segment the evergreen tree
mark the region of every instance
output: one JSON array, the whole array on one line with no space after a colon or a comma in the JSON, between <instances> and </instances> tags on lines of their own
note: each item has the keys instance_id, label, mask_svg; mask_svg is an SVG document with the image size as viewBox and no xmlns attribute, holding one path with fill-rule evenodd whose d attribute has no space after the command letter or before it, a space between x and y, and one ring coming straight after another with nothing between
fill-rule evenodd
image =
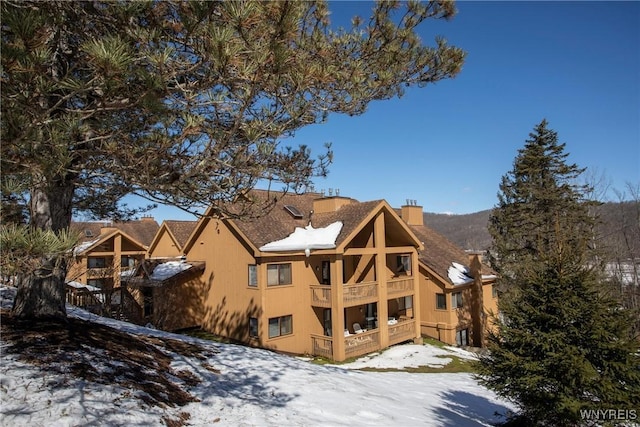
<instances>
[{"instance_id":1,"label":"evergreen tree","mask_svg":"<svg viewBox=\"0 0 640 427\"><path fill-rule=\"evenodd\" d=\"M499 316L488 340L488 352L479 362L479 379L483 384L516 403L522 410L519 420L525 425L578 425L587 423L581 416L581 410L637 409L640 405L640 359L638 355L638 342L630 336L629 330L632 320L629 313L602 291L602 268L592 246L595 219L589 215L588 203L584 198L586 187L574 184L583 170L568 162L564 144L558 143L556 132L547 128L547 122L543 120L534 130L514 161L513 170L503 177L498 197L499 201L490 218L490 231L493 238L492 265L500 275Z\"/></svg>"},{"instance_id":2,"label":"evergreen tree","mask_svg":"<svg viewBox=\"0 0 640 427\"><path fill-rule=\"evenodd\" d=\"M406 86L422 86L455 76L461 69L465 53L439 38L433 47L422 45L416 28L428 19L448 19L456 13L453 1L406 2L388 1L376 3L368 20L354 17L350 29L331 27L327 4L322 1L173 1L142 2L84 1L4 1L0 4L2 25L1 158L3 214L12 212L11 221L21 221L15 201L26 195L29 227L57 232L69 227L73 212L118 219L137 213L119 204L124 195L135 194L154 202L167 203L189 210L212 205L215 214L238 217L262 214L280 193L275 191L266 206L251 198L248 191L261 181L291 191L303 190L314 176L325 174L332 155L330 147L314 159L307 146L285 147L281 141L306 125L323 122L332 113L361 115L372 101L401 96ZM48 254L33 253L43 268L21 272L13 313L23 317L64 316L64 289L65 263L56 250ZM5 181L18 182L19 193L7 194ZM233 200L234 211L224 209Z\"/></svg>"}]
</instances>

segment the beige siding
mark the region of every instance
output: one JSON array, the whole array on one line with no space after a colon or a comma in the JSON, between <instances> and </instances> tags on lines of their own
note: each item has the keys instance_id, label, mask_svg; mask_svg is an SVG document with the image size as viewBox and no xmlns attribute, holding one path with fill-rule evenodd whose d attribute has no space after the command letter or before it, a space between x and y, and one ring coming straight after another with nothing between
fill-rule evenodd
<instances>
[{"instance_id":1,"label":"beige siding","mask_svg":"<svg viewBox=\"0 0 640 427\"><path fill-rule=\"evenodd\" d=\"M159 257L164 257L168 258L173 257L178 257L182 255L182 251L180 250L168 231L164 225L159 231L159 236L157 236L156 243L153 248L152 252L148 253L150 258Z\"/></svg>"}]
</instances>

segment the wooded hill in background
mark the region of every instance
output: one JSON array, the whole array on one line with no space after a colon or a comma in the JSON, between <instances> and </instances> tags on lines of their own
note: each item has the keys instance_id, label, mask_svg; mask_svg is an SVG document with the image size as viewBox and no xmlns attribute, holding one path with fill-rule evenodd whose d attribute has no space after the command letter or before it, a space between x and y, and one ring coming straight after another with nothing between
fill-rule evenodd
<instances>
[{"instance_id":1,"label":"wooded hill in background","mask_svg":"<svg viewBox=\"0 0 640 427\"><path fill-rule=\"evenodd\" d=\"M640 202L634 201L614 203L606 203L596 208L600 217L600 223L598 231L602 239L601 243L612 249L611 253L618 258L640 258ZM428 213L424 213L424 223L443 235L462 248L468 250L487 250L491 244L491 238L487 229L488 221L492 210L484 210L476 213L459 215Z\"/></svg>"}]
</instances>

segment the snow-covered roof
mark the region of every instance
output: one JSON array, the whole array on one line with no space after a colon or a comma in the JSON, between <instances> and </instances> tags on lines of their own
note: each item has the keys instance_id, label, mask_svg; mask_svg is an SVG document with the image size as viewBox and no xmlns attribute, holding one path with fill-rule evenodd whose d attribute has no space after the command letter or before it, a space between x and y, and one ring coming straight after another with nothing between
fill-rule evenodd
<instances>
[{"instance_id":1,"label":"snow-covered roof","mask_svg":"<svg viewBox=\"0 0 640 427\"><path fill-rule=\"evenodd\" d=\"M100 240L99 238L94 240L84 242L74 247L73 251L74 255L76 255L80 254L88 249L99 241Z\"/></svg>"},{"instance_id":2,"label":"snow-covered roof","mask_svg":"<svg viewBox=\"0 0 640 427\"><path fill-rule=\"evenodd\" d=\"M149 279L156 280L164 280L169 278L181 272L191 268L193 265L180 261L170 261L165 263L159 264L155 267Z\"/></svg>"},{"instance_id":3,"label":"snow-covered roof","mask_svg":"<svg viewBox=\"0 0 640 427\"><path fill-rule=\"evenodd\" d=\"M315 228L310 224L304 228L298 227L286 238L268 243L260 247L259 250L267 252L286 251L307 251L313 249L331 249L336 247L336 239L342 228L343 224L340 220L321 228Z\"/></svg>"},{"instance_id":4,"label":"snow-covered roof","mask_svg":"<svg viewBox=\"0 0 640 427\"><path fill-rule=\"evenodd\" d=\"M474 280L470 273L469 269L465 266L456 262L452 262L450 267L448 268L447 273L448 277L454 285L462 285L470 283Z\"/></svg>"},{"instance_id":5,"label":"snow-covered roof","mask_svg":"<svg viewBox=\"0 0 640 427\"><path fill-rule=\"evenodd\" d=\"M66 283L67 285L77 289L86 289L90 291L98 291L101 289L90 285L86 285L82 283L74 281L70 281Z\"/></svg>"}]
</instances>

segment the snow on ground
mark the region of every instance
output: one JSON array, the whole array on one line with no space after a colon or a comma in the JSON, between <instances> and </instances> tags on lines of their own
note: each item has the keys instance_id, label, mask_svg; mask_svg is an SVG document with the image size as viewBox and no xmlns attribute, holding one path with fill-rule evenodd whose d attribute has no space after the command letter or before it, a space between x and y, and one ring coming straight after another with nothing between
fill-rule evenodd
<instances>
[{"instance_id":1,"label":"snow on ground","mask_svg":"<svg viewBox=\"0 0 640 427\"><path fill-rule=\"evenodd\" d=\"M452 360L451 356L472 360L478 358L472 353L464 350L451 347L446 347L442 348L430 345L402 345L398 346L394 346L382 352L378 352L362 357L351 363L339 365L343 368L352 369L372 368L387 369L417 368L421 366L436 367L441 367L451 362Z\"/></svg>"},{"instance_id":2,"label":"snow on ground","mask_svg":"<svg viewBox=\"0 0 640 427\"><path fill-rule=\"evenodd\" d=\"M402 372L363 372L354 369L365 367L403 367L435 364L439 356L455 355L472 358L472 354L456 349L414 345L401 345L345 365L319 366L298 358L277 354L270 351L208 341L141 327L112 319L103 318L74 307L68 307L69 316L104 324L129 333L182 340L197 344L211 351L205 361L174 353L172 369L190 371L202 381L187 390L201 401L177 408L165 408L141 404L139 400L131 398L132 391L117 385L96 384L78 379L72 375L56 376L19 361L15 355L2 351L0 358L0 426L157 426L164 425L163 416L175 419L180 412L190 414L184 425L197 426L432 426L489 426L501 419L496 413L503 414L513 409L512 405L497 398L493 393L477 384L471 374L422 374ZM10 307L14 288L0 288L2 307Z\"/></svg>"}]
</instances>

